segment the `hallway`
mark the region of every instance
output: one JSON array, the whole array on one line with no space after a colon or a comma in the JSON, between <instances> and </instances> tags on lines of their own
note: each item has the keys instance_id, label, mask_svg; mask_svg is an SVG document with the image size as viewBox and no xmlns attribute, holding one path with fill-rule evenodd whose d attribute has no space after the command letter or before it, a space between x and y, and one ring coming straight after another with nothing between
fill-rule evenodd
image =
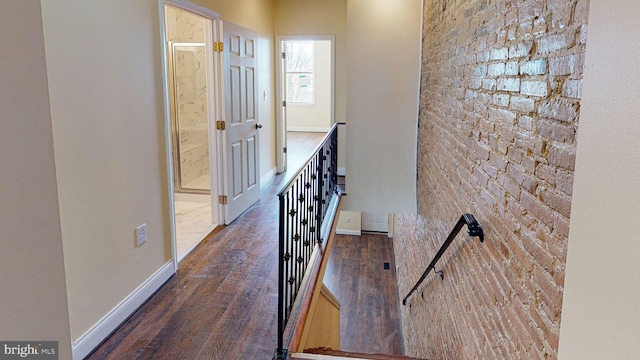
<instances>
[{"instance_id":1,"label":"hallway","mask_svg":"<svg viewBox=\"0 0 640 360\"><path fill-rule=\"evenodd\" d=\"M193 359L197 358L226 359L242 354L243 358L267 359L273 355L276 342L278 215L278 205L277 192L294 172L289 171L274 177L273 181L262 190L260 200L231 224L214 232L180 262L178 273L173 277L143 306L91 355L88 359L127 359L131 358L150 359ZM305 133L291 133L288 142L290 163L299 167L322 139L325 134Z\"/></svg>"},{"instance_id":2,"label":"hallway","mask_svg":"<svg viewBox=\"0 0 640 360\"><path fill-rule=\"evenodd\" d=\"M260 359L269 359L274 351L276 339L277 273L277 241L278 237L277 216L278 203L276 193L285 178L282 174L275 177L272 183L262 191L261 199L233 223L209 236L180 263L178 274L173 277L102 345L88 359L229 359L233 358Z\"/></svg>"},{"instance_id":3,"label":"hallway","mask_svg":"<svg viewBox=\"0 0 640 360\"><path fill-rule=\"evenodd\" d=\"M262 191L260 200L229 226L218 229L191 252L180 264L179 271L162 288L91 355L87 359L271 359L276 346L277 316L277 289L278 203L277 192L291 174L278 174ZM402 343L397 316L397 298L394 270L385 275L381 271L381 261L390 261L393 269L392 245L390 239L380 240L364 237L360 240L370 242L368 247L349 245L356 237L343 238L336 247L334 260L327 275L328 285L344 298L342 310L342 337L344 343L346 329L359 335L345 343L349 350L402 352ZM340 285L355 286L356 292L349 296L348 289L340 290ZM379 291L367 290L366 283L384 287ZM360 265L361 259L375 259L372 266ZM357 329L361 320L368 328L365 333ZM389 321L379 314L391 312ZM370 311L362 317L364 303ZM315 146L300 147L310 152ZM301 151L290 152L305 158ZM381 276L388 281L381 285ZM290 137L290 147L295 145ZM380 339L371 338L378 334Z\"/></svg>"}]
</instances>

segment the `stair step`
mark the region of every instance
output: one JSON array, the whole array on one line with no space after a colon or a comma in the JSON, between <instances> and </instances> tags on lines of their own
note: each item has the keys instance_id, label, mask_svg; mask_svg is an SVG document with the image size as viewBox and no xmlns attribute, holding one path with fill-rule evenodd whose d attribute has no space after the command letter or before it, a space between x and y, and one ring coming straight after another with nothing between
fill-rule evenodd
<instances>
[{"instance_id":1,"label":"stair step","mask_svg":"<svg viewBox=\"0 0 640 360\"><path fill-rule=\"evenodd\" d=\"M350 352L325 348L315 348L313 349L305 349L303 354L308 354L323 355L341 358L346 359L356 359L379 360L427 360L425 359L420 359L406 356L402 355L380 354ZM298 359L305 359L305 357L298 357ZM297 358L292 356L293 360Z\"/></svg>"}]
</instances>

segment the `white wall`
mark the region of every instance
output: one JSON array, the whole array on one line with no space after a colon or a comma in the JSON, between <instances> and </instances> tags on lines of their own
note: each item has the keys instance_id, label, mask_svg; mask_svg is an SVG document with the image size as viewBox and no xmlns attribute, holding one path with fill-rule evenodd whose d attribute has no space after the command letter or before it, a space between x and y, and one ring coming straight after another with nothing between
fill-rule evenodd
<instances>
[{"instance_id":1,"label":"white wall","mask_svg":"<svg viewBox=\"0 0 640 360\"><path fill-rule=\"evenodd\" d=\"M275 0L275 35L335 35L335 73L334 116L335 122L346 122L347 80L346 72L347 64L347 35L346 23L347 0ZM346 162L345 158L346 148L345 137L346 131L343 125L338 130L338 167L344 170Z\"/></svg>"},{"instance_id":2,"label":"white wall","mask_svg":"<svg viewBox=\"0 0 640 360\"><path fill-rule=\"evenodd\" d=\"M345 209L380 213L401 212L416 213L416 158L421 36L421 0L347 0L347 46L348 50L347 75L346 192Z\"/></svg>"},{"instance_id":3,"label":"white wall","mask_svg":"<svg viewBox=\"0 0 640 360\"><path fill-rule=\"evenodd\" d=\"M637 22L640 4L637 0L591 1L579 130L577 143L576 166L559 347L559 359L637 359L640 352L640 277L638 272L640 261L640 237L637 227L640 210L640 119L640 83L637 71L640 54L640 28Z\"/></svg>"},{"instance_id":4,"label":"white wall","mask_svg":"<svg viewBox=\"0 0 640 360\"><path fill-rule=\"evenodd\" d=\"M60 217L58 209L58 196L53 151L52 131L40 2L36 0L2 0L0 4L0 63L2 67L0 74L0 165L0 284L0 339L4 341L59 341L59 359L70 359L71 352Z\"/></svg>"},{"instance_id":5,"label":"white wall","mask_svg":"<svg viewBox=\"0 0 640 360\"><path fill-rule=\"evenodd\" d=\"M332 113L331 100L332 90L331 86L332 82L331 59L331 41L325 40L314 41L315 49L315 67L314 71L315 79L315 103L309 105L289 103L286 108L287 114L287 131L328 131L332 125Z\"/></svg>"},{"instance_id":6,"label":"white wall","mask_svg":"<svg viewBox=\"0 0 640 360\"><path fill-rule=\"evenodd\" d=\"M157 0L129 0L95 1L76 0L54 1L42 1L42 10L60 210L70 318L71 337L74 342L167 262L171 259L169 194L164 129L159 11ZM147 224L148 242L139 248L135 247L134 228L143 223Z\"/></svg>"}]
</instances>

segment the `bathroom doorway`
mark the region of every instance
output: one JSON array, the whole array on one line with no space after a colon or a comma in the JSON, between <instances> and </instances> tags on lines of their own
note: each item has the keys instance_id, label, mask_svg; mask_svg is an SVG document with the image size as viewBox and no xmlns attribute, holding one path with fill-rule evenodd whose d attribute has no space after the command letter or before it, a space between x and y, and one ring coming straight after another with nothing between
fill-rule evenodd
<instances>
[{"instance_id":1,"label":"bathroom doorway","mask_svg":"<svg viewBox=\"0 0 640 360\"><path fill-rule=\"evenodd\" d=\"M177 261L181 260L218 226L218 206L211 201L217 193L217 175L215 157L215 138L212 127L214 108L214 93L212 24L212 20L176 6L165 5L165 24L167 45L167 71L169 86L169 106L171 122L175 220Z\"/></svg>"}]
</instances>

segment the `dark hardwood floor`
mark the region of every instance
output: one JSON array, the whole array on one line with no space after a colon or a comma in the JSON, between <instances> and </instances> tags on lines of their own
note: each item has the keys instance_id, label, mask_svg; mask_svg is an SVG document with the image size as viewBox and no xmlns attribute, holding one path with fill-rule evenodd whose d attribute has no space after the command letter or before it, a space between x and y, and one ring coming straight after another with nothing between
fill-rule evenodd
<instances>
[{"instance_id":1,"label":"dark hardwood floor","mask_svg":"<svg viewBox=\"0 0 640 360\"><path fill-rule=\"evenodd\" d=\"M277 192L286 180L286 174L280 174L262 191L260 200L230 225L212 234L193 250L180 264L178 274L171 278L167 283L88 358L95 359L271 359L276 345L278 209ZM348 237L337 242L327 275L327 284L343 302L342 338L345 350L401 353L396 286L391 277L394 273L393 256L389 238L363 236L362 238ZM383 262L391 262L391 270L383 270ZM303 157L302 150L290 152ZM289 147L295 144L289 138ZM380 297L381 291L389 294ZM348 285L340 289L339 284Z\"/></svg>"},{"instance_id":2,"label":"dark hardwood floor","mask_svg":"<svg viewBox=\"0 0 640 360\"><path fill-rule=\"evenodd\" d=\"M271 359L276 344L277 272L278 206L276 192L282 184L281 174L262 193L259 201L230 225L215 233L203 242L180 263L178 274L172 278L101 346L88 359Z\"/></svg>"},{"instance_id":3,"label":"dark hardwood floor","mask_svg":"<svg viewBox=\"0 0 640 360\"><path fill-rule=\"evenodd\" d=\"M287 134L287 169L291 176L295 175L296 171L303 165L313 151L320 143L326 134L321 132L293 132L289 131Z\"/></svg>"},{"instance_id":4,"label":"dark hardwood floor","mask_svg":"<svg viewBox=\"0 0 640 360\"><path fill-rule=\"evenodd\" d=\"M386 235L372 234L363 234L362 236L338 235L331 252L324 279L324 283L334 294L341 303L341 350L345 351L365 353L394 354L399 355L404 354L404 349L399 312L399 305L392 239ZM389 269L385 269L385 263L389 264Z\"/></svg>"}]
</instances>

